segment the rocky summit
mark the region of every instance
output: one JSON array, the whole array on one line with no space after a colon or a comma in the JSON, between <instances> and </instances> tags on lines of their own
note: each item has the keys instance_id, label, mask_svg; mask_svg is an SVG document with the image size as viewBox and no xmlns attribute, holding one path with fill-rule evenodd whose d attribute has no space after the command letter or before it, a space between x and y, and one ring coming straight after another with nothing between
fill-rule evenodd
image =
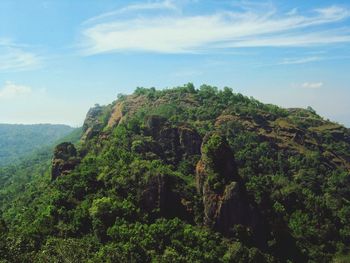
<instances>
[{"instance_id":1,"label":"rocky summit","mask_svg":"<svg viewBox=\"0 0 350 263\"><path fill-rule=\"evenodd\" d=\"M191 83L177 88L161 90L138 88L132 95L119 95L117 100L106 106L95 105L88 113L83 126L83 133L78 143L61 143L55 148L49 170L33 177L22 194L29 199L12 196L13 206L2 206L1 234L8 241L0 244L0 250L6 260L16 262L69 262L118 262L330 262L348 258L350 241L350 130L342 125L324 119L312 109L285 109L234 93L230 88L219 89L204 85L197 90Z\"/></svg>"}]
</instances>

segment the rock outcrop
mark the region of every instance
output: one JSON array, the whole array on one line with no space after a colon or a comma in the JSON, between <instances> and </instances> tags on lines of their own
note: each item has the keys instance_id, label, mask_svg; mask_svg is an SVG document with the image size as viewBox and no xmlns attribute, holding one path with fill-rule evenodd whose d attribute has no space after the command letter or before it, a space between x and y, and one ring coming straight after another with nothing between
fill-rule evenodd
<instances>
[{"instance_id":1,"label":"rock outcrop","mask_svg":"<svg viewBox=\"0 0 350 263\"><path fill-rule=\"evenodd\" d=\"M154 215L155 218L160 216L170 218L178 217L189 222L193 221L190 209L186 205L185 199L181 195L181 191L177 191L177 189L174 189L174 185L176 185L175 178L167 175L154 175L147 180L146 184L143 188L140 195L140 205L142 209L146 211L150 216Z\"/></svg>"},{"instance_id":2,"label":"rock outcrop","mask_svg":"<svg viewBox=\"0 0 350 263\"><path fill-rule=\"evenodd\" d=\"M103 123L99 120L98 116L102 113L103 109L103 107L96 104L95 107L91 108L88 112L85 119L83 126L83 131L82 140L84 141L89 139L93 137L99 133L103 126Z\"/></svg>"},{"instance_id":3,"label":"rock outcrop","mask_svg":"<svg viewBox=\"0 0 350 263\"><path fill-rule=\"evenodd\" d=\"M174 127L170 125L167 121L167 119L160 116L149 116L145 122L146 129L146 133L153 138L153 146L149 143L146 148L150 149L153 152L161 157L165 162L173 164L177 164L186 157L200 154L200 150L202 139L195 129L194 129L187 124L182 124Z\"/></svg>"},{"instance_id":4,"label":"rock outcrop","mask_svg":"<svg viewBox=\"0 0 350 263\"><path fill-rule=\"evenodd\" d=\"M201 149L202 156L196 167L196 182L197 190L202 197L204 209L204 223L208 226L228 236L230 235L234 226L239 224L254 228L259 224L259 215L249 202L244 185L238 173L235 162L234 155L225 138L215 133L205 136Z\"/></svg>"},{"instance_id":5,"label":"rock outcrop","mask_svg":"<svg viewBox=\"0 0 350 263\"><path fill-rule=\"evenodd\" d=\"M150 178L146 184L146 185L141 194L141 204L142 208L149 212L151 212L156 209L160 210L160 211L164 210L165 197L166 189L165 176L161 175L157 175Z\"/></svg>"},{"instance_id":6,"label":"rock outcrop","mask_svg":"<svg viewBox=\"0 0 350 263\"><path fill-rule=\"evenodd\" d=\"M123 116L123 102L117 102L113 109L112 113L108 121L107 127L112 128L117 125L118 125L121 120Z\"/></svg>"},{"instance_id":7,"label":"rock outcrop","mask_svg":"<svg viewBox=\"0 0 350 263\"><path fill-rule=\"evenodd\" d=\"M80 158L78 156L77 151L75 147L72 143L65 142L56 146L52 162L51 179L54 180L60 176L67 174L73 170L77 165L80 161Z\"/></svg>"}]
</instances>

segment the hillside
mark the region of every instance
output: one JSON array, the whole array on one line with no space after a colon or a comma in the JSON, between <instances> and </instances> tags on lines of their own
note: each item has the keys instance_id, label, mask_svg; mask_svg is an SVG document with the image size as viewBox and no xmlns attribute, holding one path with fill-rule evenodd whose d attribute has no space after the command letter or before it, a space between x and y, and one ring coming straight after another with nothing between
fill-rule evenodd
<instances>
[{"instance_id":1,"label":"hillside","mask_svg":"<svg viewBox=\"0 0 350 263\"><path fill-rule=\"evenodd\" d=\"M32 153L36 150L48 145L52 144L64 136L73 131L73 128L66 125L52 125L48 124L28 125L6 124L0 124L0 166L3 165L10 164L17 161L21 158Z\"/></svg>"},{"instance_id":2,"label":"hillside","mask_svg":"<svg viewBox=\"0 0 350 263\"><path fill-rule=\"evenodd\" d=\"M29 168L25 166L4 171L12 176L12 183L3 186L0 192L2 215L0 219L0 254L6 262L329 262L348 262L350 236L350 130L340 125L323 119L312 109L285 109L234 93L228 87L221 90L204 84L199 90L190 84L177 88L161 90L139 88L131 95L119 95L117 100L106 106L97 105L88 111L83 127L83 134L79 143L62 142L55 148L50 169L37 166L38 173L9 199L3 194L9 189L15 189L16 179Z\"/></svg>"}]
</instances>

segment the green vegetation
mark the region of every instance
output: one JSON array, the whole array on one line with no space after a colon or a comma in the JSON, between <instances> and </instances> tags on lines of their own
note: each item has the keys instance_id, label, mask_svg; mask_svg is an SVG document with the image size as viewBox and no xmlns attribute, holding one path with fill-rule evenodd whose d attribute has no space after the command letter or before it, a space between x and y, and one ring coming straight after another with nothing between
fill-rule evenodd
<instances>
[{"instance_id":1,"label":"green vegetation","mask_svg":"<svg viewBox=\"0 0 350 263\"><path fill-rule=\"evenodd\" d=\"M36 150L38 150L45 146L51 145L61 138L73 131L73 128L66 125L52 125L48 124L28 125L4 124L0 124L0 166L17 162L23 157L27 156L31 154Z\"/></svg>"},{"instance_id":2,"label":"green vegetation","mask_svg":"<svg viewBox=\"0 0 350 263\"><path fill-rule=\"evenodd\" d=\"M205 85L198 89L189 84L185 86L164 90L137 88L133 95L119 95L118 100L107 106L97 106L89 111L80 141L75 143L76 151L71 144L61 144L56 148L52 164L58 164L54 177L50 171L51 155L47 153L39 154L20 164L0 169L0 254L3 262L332 262L348 262L350 239L350 135L349 129L322 119L311 109L284 109L233 93L228 87L222 90Z\"/></svg>"}]
</instances>

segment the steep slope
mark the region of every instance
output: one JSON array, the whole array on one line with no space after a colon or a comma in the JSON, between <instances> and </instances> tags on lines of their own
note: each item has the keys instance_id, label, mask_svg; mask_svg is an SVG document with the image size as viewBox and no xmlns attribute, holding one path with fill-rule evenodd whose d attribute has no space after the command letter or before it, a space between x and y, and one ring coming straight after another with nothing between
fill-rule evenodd
<instances>
[{"instance_id":1,"label":"steep slope","mask_svg":"<svg viewBox=\"0 0 350 263\"><path fill-rule=\"evenodd\" d=\"M21 158L32 153L37 150L45 146L52 144L69 133L73 131L73 128L66 125L52 125L48 124L28 125L6 124L0 124L0 166L3 165L10 164L17 161Z\"/></svg>"},{"instance_id":2,"label":"steep slope","mask_svg":"<svg viewBox=\"0 0 350 263\"><path fill-rule=\"evenodd\" d=\"M17 262L266 262L328 262L338 257L346 257L350 242L350 130L340 125L324 120L311 109L283 109L273 105L267 105L233 92L227 88L221 90L205 85L198 90L189 84L181 87L161 91L139 88L132 95L120 97L110 105L93 107L87 114L80 144L63 143L58 145L54 152L51 171L31 183L31 189L24 192L31 201L20 199L11 208L3 210L3 242L0 246L7 260Z\"/></svg>"}]
</instances>

